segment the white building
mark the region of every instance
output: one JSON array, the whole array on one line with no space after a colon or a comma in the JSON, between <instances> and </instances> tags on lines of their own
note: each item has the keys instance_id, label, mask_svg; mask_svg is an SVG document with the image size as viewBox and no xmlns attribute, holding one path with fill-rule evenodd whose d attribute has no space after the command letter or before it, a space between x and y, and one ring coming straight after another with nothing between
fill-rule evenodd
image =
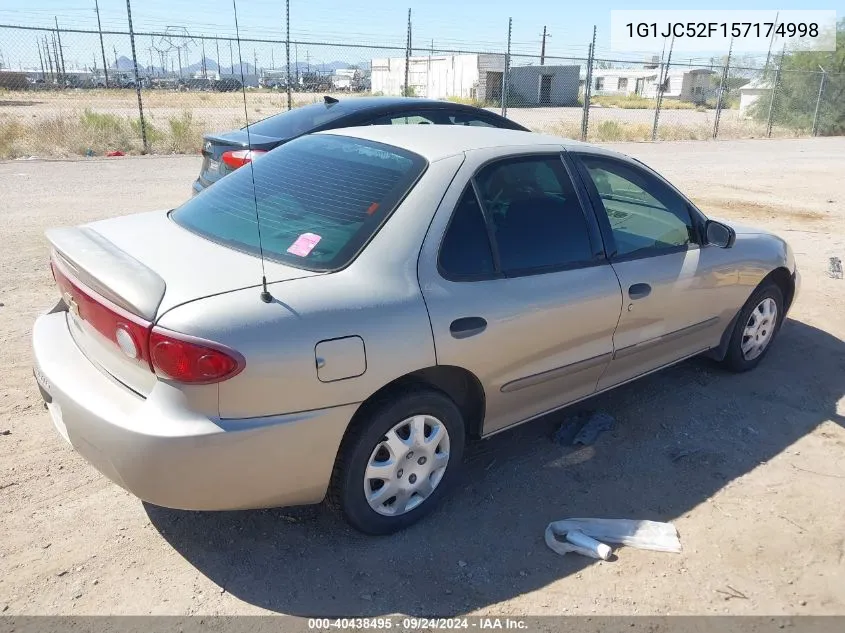
<instances>
[{"instance_id":1,"label":"white building","mask_svg":"<svg viewBox=\"0 0 845 633\"><path fill-rule=\"evenodd\" d=\"M361 75L360 70L352 68L347 69L336 69L331 79L333 89L343 91L351 91L356 89L360 83Z\"/></svg>"},{"instance_id":2,"label":"white building","mask_svg":"<svg viewBox=\"0 0 845 633\"><path fill-rule=\"evenodd\" d=\"M646 98L656 98L659 91L658 83L662 71L658 68L613 68L611 69L594 69L592 73L591 95L620 95L629 96L636 95ZM711 79L715 72L709 69L675 69L669 68L666 79L664 97L699 103L715 97L718 87L714 85ZM585 71L581 71L581 78L583 83Z\"/></svg>"},{"instance_id":3,"label":"white building","mask_svg":"<svg viewBox=\"0 0 845 633\"><path fill-rule=\"evenodd\" d=\"M496 54L464 54L460 55L439 55L411 57L408 63L408 82L411 95L438 99L457 97L495 103L501 101L505 56ZM406 61L404 57L371 59L371 89L373 93L400 96L404 91Z\"/></svg>"},{"instance_id":4,"label":"white building","mask_svg":"<svg viewBox=\"0 0 845 633\"><path fill-rule=\"evenodd\" d=\"M751 108L761 97L769 101L772 90L771 84L766 81L754 80L739 89L740 96L739 111L741 117L751 117Z\"/></svg>"}]
</instances>

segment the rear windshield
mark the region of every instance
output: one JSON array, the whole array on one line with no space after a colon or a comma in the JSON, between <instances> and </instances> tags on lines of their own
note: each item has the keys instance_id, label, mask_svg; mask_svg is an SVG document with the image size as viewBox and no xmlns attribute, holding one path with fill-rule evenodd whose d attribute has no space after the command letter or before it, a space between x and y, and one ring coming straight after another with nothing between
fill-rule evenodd
<instances>
[{"instance_id":1,"label":"rear windshield","mask_svg":"<svg viewBox=\"0 0 845 633\"><path fill-rule=\"evenodd\" d=\"M254 161L253 170L246 166L225 177L171 213L171 218L180 225L209 239L251 254L259 254L259 235L256 211L260 222L261 243L266 257L289 265L322 272L347 265L387 218L425 169L426 161L420 156L392 146L348 137L321 134L297 138Z\"/></svg>"},{"instance_id":2,"label":"rear windshield","mask_svg":"<svg viewBox=\"0 0 845 633\"><path fill-rule=\"evenodd\" d=\"M319 103L293 109L267 118L249 125L249 129L251 133L282 139L290 139L313 131L317 127L348 114L348 108L344 108L342 102L329 104Z\"/></svg>"}]
</instances>

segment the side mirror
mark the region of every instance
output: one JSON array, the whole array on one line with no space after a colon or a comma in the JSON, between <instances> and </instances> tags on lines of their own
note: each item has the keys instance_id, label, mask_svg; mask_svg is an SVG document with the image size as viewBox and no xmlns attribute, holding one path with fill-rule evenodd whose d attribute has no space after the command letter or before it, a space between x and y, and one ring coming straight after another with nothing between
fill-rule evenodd
<instances>
[{"instance_id":1,"label":"side mirror","mask_svg":"<svg viewBox=\"0 0 845 633\"><path fill-rule=\"evenodd\" d=\"M735 231L729 226L714 220L708 220L705 225L705 231L706 243L712 245L722 248L730 248L734 244L736 236Z\"/></svg>"}]
</instances>

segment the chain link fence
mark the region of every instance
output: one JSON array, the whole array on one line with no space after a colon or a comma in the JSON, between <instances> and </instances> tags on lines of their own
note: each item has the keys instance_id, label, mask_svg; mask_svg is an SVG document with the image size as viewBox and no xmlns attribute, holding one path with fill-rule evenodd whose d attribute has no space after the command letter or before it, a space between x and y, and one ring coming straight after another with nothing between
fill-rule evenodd
<instances>
[{"instance_id":1,"label":"chain link fence","mask_svg":"<svg viewBox=\"0 0 845 633\"><path fill-rule=\"evenodd\" d=\"M6 54L0 69L0 157L95 155L114 153L194 153L200 150L203 135L230 130L292 108L322 100L325 94L340 98L368 95L415 96L469 103L502 114L535 131L591 141L638 141L831 135L845 132L845 73L802 67L799 55L776 55L762 67L726 57L704 65L663 56L633 62L594 55L592 46L585 46L582 58L511 53L508 39L499 50L471 51L410 42L410 27L405 47L276 39L234 38L192 34L182 27L134 33L134 48L128 32L0 25L0 47Z\"/></svg>"}]
</instances>

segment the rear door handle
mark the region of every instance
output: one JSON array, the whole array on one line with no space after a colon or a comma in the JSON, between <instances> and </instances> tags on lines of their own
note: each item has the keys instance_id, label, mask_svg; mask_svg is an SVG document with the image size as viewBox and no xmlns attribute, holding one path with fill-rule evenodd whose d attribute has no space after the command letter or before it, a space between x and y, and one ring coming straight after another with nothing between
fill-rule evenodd
<instances>
[{"instance_id":1,"label":"rear door handle","mask_svg":"<svg viewBox=\"0 0 845 633\"><path fill-rule=\"evenodd\" d=\"M479 334L485 330L487 326L486 320L480 317L465 317L453 321L450 326L450 332L453 338L460 339L467 338Z\"/></svg>"},{"instance_id":2,"label":"rear door handle","mask_svg":"<svg viewBox=\"0 0 845 633\"><path fill-rule=\"evenodd\" d=\"M651 290L651 286L646 283L638 283L630 286L628 292L630 299L634 300L644 298L650 294Z\"/></svg>"}]
</instances>

